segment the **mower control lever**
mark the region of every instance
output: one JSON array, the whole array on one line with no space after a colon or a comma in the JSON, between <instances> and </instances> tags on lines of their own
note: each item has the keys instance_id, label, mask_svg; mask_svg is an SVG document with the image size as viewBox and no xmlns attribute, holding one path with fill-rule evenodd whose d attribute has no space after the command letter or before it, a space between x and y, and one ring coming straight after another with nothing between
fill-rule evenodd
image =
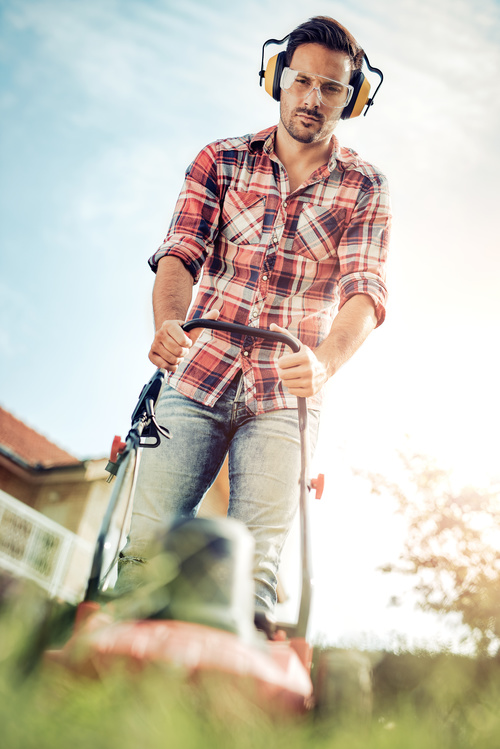
<instances>
[{"instance_id":1,"label":"mower control lever","mask_svg":"<svg viewBox=\"0 0 500 749\"><path fill-rule=\"evenodd\" d=\"M311 488L315 490L315 499L321 499L324 490L325 478L324 474L320 474L315 478L311 479Z\"/></svg>"},{"instance_id":2,"label":"mower control lever","mask_svg":"<svg viewBox=\"0 0 500 749\"><path fill-rule=\"evenodd\" d=\"M158 398L164 380L165 374L161 369L158 369L141 391L137 405L132 415L131 422L133 426L143 415L145 412L150 418L153 414L152 409Z\"/></svg>"}]
</instances>

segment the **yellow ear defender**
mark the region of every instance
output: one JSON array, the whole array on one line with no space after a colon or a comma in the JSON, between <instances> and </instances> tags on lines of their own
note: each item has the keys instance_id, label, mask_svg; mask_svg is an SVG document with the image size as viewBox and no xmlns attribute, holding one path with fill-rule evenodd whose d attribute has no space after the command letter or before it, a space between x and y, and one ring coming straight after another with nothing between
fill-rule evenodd
<instances>
[{"instance_id":1,"label":"yellow ear defender","mask_svg":"<svg viewBox=\"0 0 500 749\"><path fill-rule=\"evenodd\" d=\"M365 107L365 117L383 81L383 74L378 68L372 67L365 53L364 61L369 70L379 76L380 80L371 99L370 96L370 84L361 70L353 70L349 84L354 88L353 94L349 103L342 112L341 119L349 119L359 116ZM281 91L280 84L283 70L286 66L286 52L282 51L270 58L264 70L264 52L268 44L283 44L288 38L288 34L283 40L270 39L265 42L262 49L261 69L259 74L261 87L263 80L266 92L279 103Z\"/></svg>"}]
</instances>

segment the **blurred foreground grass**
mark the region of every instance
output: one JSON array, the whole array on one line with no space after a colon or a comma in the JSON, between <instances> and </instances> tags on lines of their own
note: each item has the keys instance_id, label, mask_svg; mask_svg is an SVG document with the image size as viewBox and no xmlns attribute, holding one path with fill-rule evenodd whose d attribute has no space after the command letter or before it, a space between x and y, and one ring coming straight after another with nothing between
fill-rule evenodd
<instances>
[{"instance_id":1,"label":"blurred foreground grass","mask_svg":"<svg viewBox=\"0 0 500 749\"><path fill-rule=\"evenodd\" d=\"M247 701L222 679L196 690L186 685L179 676L156 668L133 676L116 671L100 681L73 676L57 668L41 668L37 658L37 638L43 618L43 601L24 588L4 596L0 614L0 744L3 749L115 749L154 749L161 747L176 749L245 749L249 747L309 749L493 749L500 747L500 662L493 659L476 660L447 654L374 654L374 708L372 718L364 720L345 711L334 719L321 720L312 715L284 721L266 713ZM49 627L53 645L63 637L65 626Z\"/></svg>"}]
</instances>

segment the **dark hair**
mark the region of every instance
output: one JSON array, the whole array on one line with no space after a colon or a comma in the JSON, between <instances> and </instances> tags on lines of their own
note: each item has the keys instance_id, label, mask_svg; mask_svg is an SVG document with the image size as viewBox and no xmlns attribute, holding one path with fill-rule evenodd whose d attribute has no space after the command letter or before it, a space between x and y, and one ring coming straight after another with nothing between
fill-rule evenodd
<instances>
[{"instance_id":1,"label":"dark hair","mask_svg":"<svg viewBox=\"0 0 500 749\"><path fill-rule=\"evenodd\" d=\"M361 69L364 56L364 51L349 31L334 19L324 16L316 16L300 25L290 33L286 50L286 66L290 65L295 50L302 45L312 43L323 45L329 49L346 53L351 61L352 70Z\"/></svg>"}]
</instances>

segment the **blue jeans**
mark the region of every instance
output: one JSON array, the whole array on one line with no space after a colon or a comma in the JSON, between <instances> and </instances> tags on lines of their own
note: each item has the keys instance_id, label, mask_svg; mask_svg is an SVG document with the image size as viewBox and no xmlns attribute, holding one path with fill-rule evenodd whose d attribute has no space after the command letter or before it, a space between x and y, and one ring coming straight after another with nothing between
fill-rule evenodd
<instances>
[{"instance_id":1,"label":"blue jeans","mask_svg":"<svg viewBox=\"0 0 500 749\"><path fill-rule=\"evenodd\" d=\"M253 535L255 543L254 578L256 589L256 606L272 612L276 601L277 572L282 549L297 509L299 494L300 449L297 410L285 409L254 415L243 405L242 381L238 376L213 407L204 406L183 396L168 385L164 386L156 407L157 421L171 432L171 440L163 438L160 447L143 450L140 465L128 542L122 552L119 564L122 583L126 585L133 580L134 568L146 560L154 538L167 521L177 516L195 516L204 495L215 479L228 452L230 492L228 515L243 522ZM315 445L319 423L319 411L309 411L310 445Z\"/></svg>"}]
</instances>

